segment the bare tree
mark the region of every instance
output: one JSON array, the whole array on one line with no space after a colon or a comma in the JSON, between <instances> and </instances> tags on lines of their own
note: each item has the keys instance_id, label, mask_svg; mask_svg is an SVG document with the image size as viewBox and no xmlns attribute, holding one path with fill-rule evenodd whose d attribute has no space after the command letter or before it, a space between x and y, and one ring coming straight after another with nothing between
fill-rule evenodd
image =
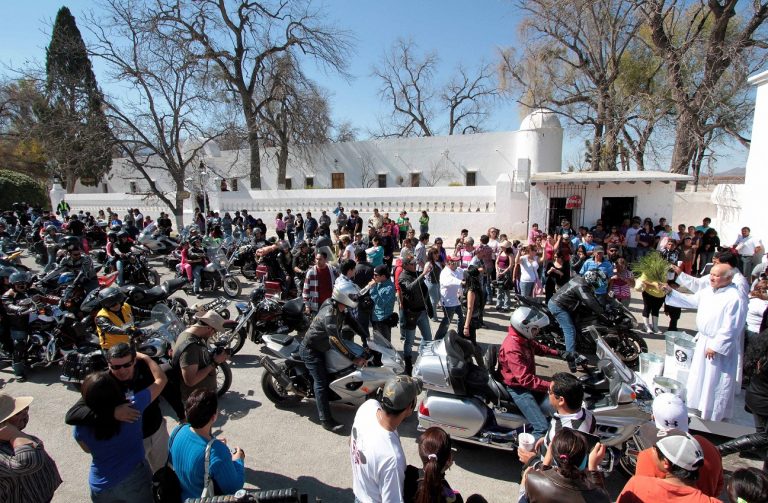
<instances>
[{"instance_id":1,"label":"bare tree","mask_svg":"<svg viewBox=\"0 0 768 503\"><path fill-rule=\"evenodd\" d=\"M676 173L688 173L691 167L698 173L708 142L719 133L713 130L721 129L743 143L747 141L742 132L734 129L734 125L743 122L738 120L731 124L724 123L723 118L735 118L734 111L744 112L742 95L748 91L745 76L764 65L767 57L768 41L765 24L768 13L768 2L762 1L742 2L745 6L741 9L738 0L700 0L696 2L685 2L674 0L636 0L650 30L651 47L663 62L667 84L676 112L675 141L670 170ZM735 101L736 107L729 106Z\"/></svg>"},{"instance_id":2,"label":"bare tree","mask_svg":"<svg viewBox=\"0 0 768 503\"><path fill-rule=\"evenodd\" d=\"M361 152L359 156L360 160L361 188L370 188L376 186L378 181L378 176L375 170L373 158L370 152L366 150Z\"/></svg>"},{"instance_id":3,"label":"bare tree","mask_svg":"<svg viewBox=\"0 0 768 503\"><path fill-rule=\"evenodd\" d=\"M171 28L170 39L185 43L190 43L194 54L211 62L218 67L218 74L229 91L241 101L243 117L247 128L250 156L250 182L253 189L261 189L260 136L260 111L272 100L272 96L261 86L268 81L264 76L275 57L288 54L309 56L329 69L344 73L351 46L351 38L348 33L324 22L322 13L313 9L310 0L267 0L263 1L239 0L197 0L193 2L180 2L176 0L154 0L158 23Z\"/></svg>"},{"instance_id":4,"label":"bare tree","mask_svg":"<svg viewBox=\"0 0 768 503\"><path fill-rule=\"evenodd\" d=\"M373 74L380 82L379 95L390 109L389 119L379 119L379 130L372 134L377 137L432 136L441 132L451 135L471 133L481 131L482 123L488 114L488 105L497 94L497 88L493 79L494 73L488 65L480 64L477 70L471 71L462 66L458 67L451 79L443 87L437 87L433 80L439 64L439 59L435 51L421 55L414 41L399 39L384 56L381 62L373 68ZM445 127L441 127L440 122L445 115Z\"/></svg>"},{"instance_id":5,"label":"bare tree","mask_svg":"<svg viewBox=\"0 0 768 503\"><path fill-rule=\"evenodd\" d=\"M550 109L566 117L571 124L592 127L591 152L591 170L615 170L619 151L618 142L626 117L615 84L622 74L621 61L633 42L642 23L637 17L635 3L629 0L574 0L566 6L555 0L517 0L516 5L527 15L520 27L523 51L519 53L509 48L501 53L501 71L504 85L519 94L518 102L526 109L542 108Z\"/></svg>"},{"instance_id":6,"label":"bare tree","mask_svg":"<svg viewBox=\"0 0 768 503\"><path fill-rule=\"evenodd\" d=\"M331 140L334 143L351 142L357 141L359 134L359 129L353 126L353 124L349 121L344 121L333 125L333 132Z\"/></svg>"},{"instance_id":7,"label":"bare tree","mask_svg":"<svg viewBox=\"0 0 768 503\"><path fill-rule=\"evenodd\" d=\"M214 128L205 119L215 115L211 110L214 105L207 80L210 76L204 60L177 43L171 44L141 0L105 0L104 5L105 17L92 19L89 24L95 40L91 52L107 64L110 77L127 88L125 97L107 97L107 114L112 123L114 137L130 167L136 170L148 184L150 192L167 205L176 218L177 226L181 227L187 174L199 160L199 155L211 137L204 137L204 133L210 135ZM165 191L152 176L159 171L167 173L175 190Z\"/></svg>"}]
</instances>

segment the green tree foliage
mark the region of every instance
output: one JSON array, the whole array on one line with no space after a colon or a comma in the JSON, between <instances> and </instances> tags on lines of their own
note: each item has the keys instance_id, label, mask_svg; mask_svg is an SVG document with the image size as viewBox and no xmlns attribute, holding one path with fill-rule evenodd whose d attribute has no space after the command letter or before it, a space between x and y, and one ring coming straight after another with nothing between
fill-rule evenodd
<instances>
[{"instance_id":1,"label":"green tree foliage","mask_svg":"<svg viewBox=\"0 0 768 503\"><path fill-rule=\"evenodd\" d=\"M32 79L19 79L0 84L0 157L3 161L3 168L28 174L44 180L47 176L46 156L37 134L38 124L38 118L36 112L45 103L45 99L36 81Z\"/></svg>"},{"instance_id":2,"label":"green tree foliage","mask_svg":"<svg viewBox=\"0 0 768 503\"><path fill-rule=\"evenodd\" d=\"M31 177L18 172L0 169L0 209L10 209L13 203L23 201L34 206L49 207L49 202L45 187L40 183Z\"/></svg>"},{"instance_id":3,"label":"green tree foliage","mask_svg":"<svg viewBox=\"0 0 768 503\"><path fill-rule=\"evenodd\" d=\"M68 8L62 7L58 12L53 28L51 41L46 51L46 78L45 92L47 103L40 111L41 123L41 135L48 157L56 162L56 171L66 182L67 191L73 191L76 181L89 185L95 185L111 166L111 136L106 116L103 109L103 95L98 87L85 44L73 17Z\"/></svg>"}]
</instances>

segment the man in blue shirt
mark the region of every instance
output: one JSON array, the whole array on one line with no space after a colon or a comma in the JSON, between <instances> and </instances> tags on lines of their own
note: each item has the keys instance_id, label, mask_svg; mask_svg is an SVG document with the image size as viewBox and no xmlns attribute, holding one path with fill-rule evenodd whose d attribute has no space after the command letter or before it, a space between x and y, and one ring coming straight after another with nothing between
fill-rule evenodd
<instances>
[{"instance_id":1,"label":"man in blue shirt","mask_svg":"<svg viewBox=\"0 0 768 503\"><path fill-rule=\"evenodd\" d=\"M601 246L593 246L592 257L585 262L579 272L582 276L587 272L591 270L600 270L604 272L606 278L609 278L613 276L613 264L609 261L605 259L604 250ZM595 295L600 303L605 305L607 293L607 283L604 283L595 288Z\"/></svg>"}]
</instances>

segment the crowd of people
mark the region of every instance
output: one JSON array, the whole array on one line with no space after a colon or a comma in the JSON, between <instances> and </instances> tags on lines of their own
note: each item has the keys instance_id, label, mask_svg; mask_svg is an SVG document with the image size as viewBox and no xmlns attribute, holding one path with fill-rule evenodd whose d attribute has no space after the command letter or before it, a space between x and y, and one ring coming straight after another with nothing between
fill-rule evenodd
<instances>
[{"instance_id":1,"label":"crowd of people","mask_svg":"<svg viewBox=\"0 0 768 503\"><path fill-rule=\"evenodd\" d=\"M483 327L485 310L512 311L514 294L544 301L565 333L566 351L553 350L534 341L547 322L525 306L515 309L499 355L501 373L515 403L531 425L536 444L533 452L522 449L517 453L527 466L521 482L521 501L608 501L600 468L606 447L588 441L595 428L594 416L583 405L584 390L575 373L573 311L581 305L600 313L609 298L628 305L633 287L642 290L644 323L648 333L659 331L658 318L662 304L674 330L682 308L697 308L698 340L690 375L688 405L709 420L730 418L737 375L748 377L747 397L756 421L757 436L733 440L719 451L705 439L687 433L687 409L672 397L659 395L654 402L654 422L648 426L647 447L638 458L637 472L618 497L620 502L681 501L715 501L724 487L720 452L738 451L746 445L765 451L768 388L766 314L768 298L763 244L745 227L730 247L723 248L708 218L698 227L679 226L676 233L663 217L657 224L636 218L605 228L599 219L592 228L573 229L566 219L546 234L534 223L526 241L513 240L492 226L475 239L464 229L447 250L443 238L429 234L429 214L421 212L416 230L405 210L394 219L376 209L368 220L340 205L315 219L311 213L278 212L273 229L244 210L231 213L195 212L195 224L201 235L216 238L240 234L260 246L275 246L284 285L295 285L312 320L298 351L312 377L319 420L324 428L337 433L343 428L330 411L325 353L334 348L358 366L367 365L367 340L372 336L391 341L395 326L403 342L404 375L390 379L378 395L358 408L351 431L350 452L354 495L359 502L483 502L479 494L463 498L444 478L453 461L450 435L440 428L430 428L419 437L419 467L407 466L397 429L413 413L422 384L411 376L417 329L422 345L445 336L456 317L458 334L471 342L478 365L484 365L476 332ZM137 352L131 343L134 328L126 329L134 314L120 289L101 290L96 325L109 369L90 374L82 384L82 396L65 415L81 448L92 456L89 480L92 501L152 501L152 477L170 463L180 483L180 498L232 493L244 485L244 451L230 448L211 433L218 416L215 370L230 355L208 351L207 339L224 330L225 320L215 312L199 313L174 346L173 369L168 376L152 359ZM0 395L0 496L2 501L49 501L62 479L40 440L23 432L32 398ZM16 211L6 225L33 225L43 236L51 226L84 239L83 228L102 221L119 228L115 249L144 229L170 235L174 225L165 213L155 220L134 208L121 219L109 208L96 214L74 213L66 202L54 212ZM11 346L27 335L21 317L12 314L25 308L29 278L15 274L3 279L4 321L9 314ZM764 502L768 485L764 470L737 470L726 485L730 501ZM654 283L635 279L631 265L654 250L670 263L668 282ZM567 359L571 371L545 379L536 375L535 354ZM81 244L68 246L65 266L95 279L95 272ZM156 400L161 395L171 404L181 424L170 432ZM347 347L351 332L361 338L365 353L358 357ZM16 355L13 370L17 378L24 378L23 357ZM678 293L677 285L685 286L693 294Z\"/></svg>"}]
</instances>

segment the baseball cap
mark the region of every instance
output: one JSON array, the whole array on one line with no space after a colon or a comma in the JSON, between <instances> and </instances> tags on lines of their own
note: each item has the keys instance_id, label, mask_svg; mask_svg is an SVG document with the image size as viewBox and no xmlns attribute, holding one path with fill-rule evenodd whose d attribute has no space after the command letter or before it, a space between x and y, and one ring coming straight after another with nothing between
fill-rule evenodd
<instances>
[{"instance_id":1,"label":"baseball cap","mask_svg":"<svg viewBox=\"0 0 768 503\"><path fill-rule=\"evenodd\" d=\"M398 375L387 380L382 390L381 403L386 408L395 411L402 411L411 405L422 391L422 381L413 377L402 375Z\"/></svg>"},{"instance_id":2,"label":"baseball cap","mask_svg":"<svg viewBox=\"0 0 768 503\"><path fill-rule=\"evenodd\" d=\"M661 430L676 429L684 432L688 432L689 427L687 407L680 397L671 393L661 393L653 399L652 412L656 427Z\"/></svg>"},{"instance_id":3,"label":"baseball cap","mask_svg":"<svg viewBox=\"0 0 768 503\"><path fill-rule=\"evenodd\" d=\"M690 434L676 429L658 430L657 437L656 446L661 452L670 462L679 467L689 471L696 471L702 464L704 459L702 449L697 440L693 438Z\"/></svg>"}]
</instances>

